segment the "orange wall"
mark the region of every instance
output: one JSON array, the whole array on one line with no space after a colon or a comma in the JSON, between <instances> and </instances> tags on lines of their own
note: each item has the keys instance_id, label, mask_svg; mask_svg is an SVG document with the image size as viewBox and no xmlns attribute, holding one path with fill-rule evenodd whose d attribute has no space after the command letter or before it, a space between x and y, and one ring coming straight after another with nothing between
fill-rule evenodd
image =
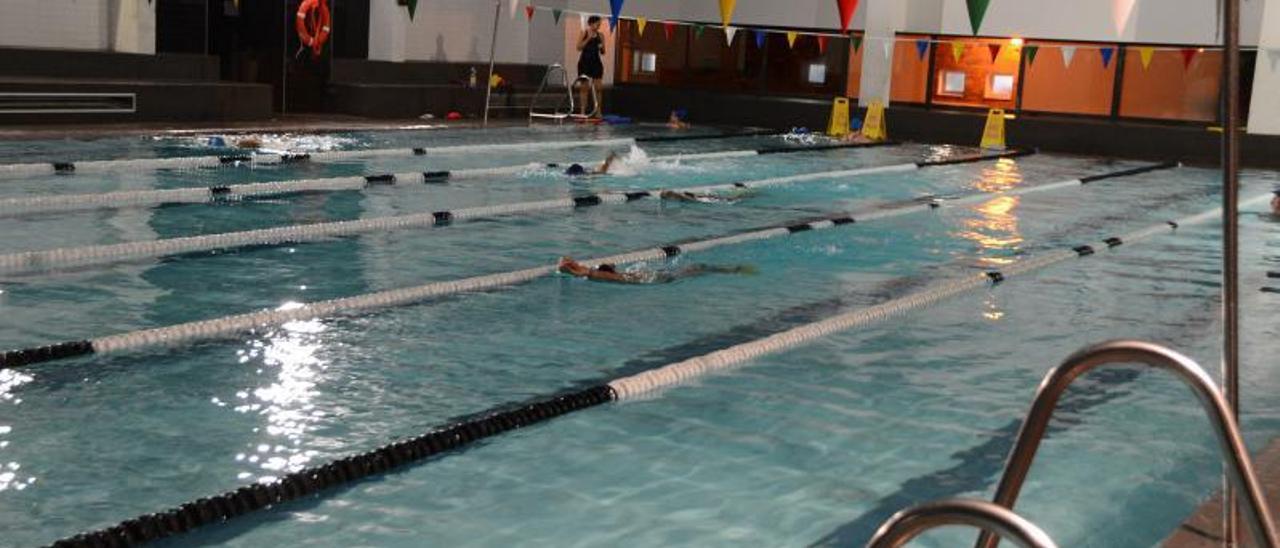
<instances>
[{"instance_id":1,"label":"orange wall","mask_svg":"<svg viewBox=\"0 0 1280 548\"><path fill-rule=\"evenodd\" d=\"M932 89L935 104L944 104L1012 109L1016 101L1016 94L1021 48L1014 46L1007 40L992 40L944 38L944 43L935 45L935 53L936 85L941 86L943 71L962 71L966 73L966 88L963 97L937 94L938 88ZM985 98L987 82L990 76L997 73L1015 75L1014 93L1010 100L1005 101ZM962 40L966 47L957 62L950 41ZM993 61L989 45L998 44L1002 46L998 58Z\"/></svg>"},{"instance_id":2,"label":"orange wall","mask_svg":"<svg viewBox=\"0 0 1280 548\"><path fill-rule=\"evenodd\" d=\"M868 44L864 42L858 50L854 51L851 39L849 46L850 50L848 67L847 90L846 96L850 98L856 98L860 97L860 87L862 71L863 54L868 46Z\"/></svg>"},{"instance_id":3,"label":"orange wall","mask_svg":"<svg viewBox=\"0 0 1280 548\"><path fill-rule=\"evenodd\" d=\"M891 87L891 102L920 103L925 103L928 68L927 53L922 59L917 49L916 40L928 37L921 36L898 35L893 54L893 67ZM878 43L871 43L863 47L884 47Z\"/></svg>"},{"instance_id":4,"label":"orange wall","mask_svg":"<svg viewBox=\"0 0 1280 548\"><path fill-rule=\"evenodd\" d=\"M1048 42L1033 42L1040 48L1034 62L1028 60L1022 106L1023 110L1099 115L1110 115L1114 88L1117 55L1104 69L1102 57L1097 47L1081 46L1076 50L1071 66L1065 66L1060 44Z\"/></svg>"},{"instance_id":5,"label":"orange wall","mask_svg":"<svg viewBox=\"0 0 1280 548\"><path fill-rule=\"evenodd\" d=\"M1188 67L1184 67L1184 60L1180 51L1154 51L1149 67L1143 68L1138 48L1130 48L1127 54L1120 112L1121 116L1132 117L1208 121L1216 121L1220 86L1219 76L1222 65L1222 56L1220 52L1199 52Z\"/></svg>"}]
</instances>

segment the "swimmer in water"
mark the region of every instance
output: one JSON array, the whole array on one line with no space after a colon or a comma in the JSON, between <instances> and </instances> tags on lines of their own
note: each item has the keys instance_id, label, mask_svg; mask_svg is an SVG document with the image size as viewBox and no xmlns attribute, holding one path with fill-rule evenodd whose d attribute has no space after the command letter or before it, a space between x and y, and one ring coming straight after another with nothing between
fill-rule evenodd
<instances>
[{"instance_id":1,"label":"swimmer in water","mask_svg":"<svg viewBox=\"0 0 1280 548\"><path fill-rule=\"evenodd\" d=\"M1270 203L1272 215L1280 218L1280 190L1276 190L1272 192L1274 195Z\"/></svg>"},{"instance_id":2,"label":"swimmer in water","mask_svg":"<svg viewBox=\"0 0 1280 548\"><path fill-rule=\"evenodd\" d=\"M600 175L604 175L608 174L613 165L619 158L617 152L611 152L603 163L597 168L593 170L588 170L580 164L572 164L565 172L565 174L572 177L576 177Z\"/></svg>"},{"instance_id":3,"label":"swimmer in water","mask_svg":"<svg viewBox=\"0 0 1280 548\"><path fill-rule=\"evenodd\" d=\"M737 274L748 275L756 273L756 269L748 265L722 266L717 265L697 264L668 272L619 272L614 264L603 264L593 268L578 262L569 257L561 257L558 266L558 272L593 281L632 285L645 285L670 283L683 279L709 274Z\"/></svg>"},{"instance_id":4,"label":"swimmer in water","mask_svg":"<svg viewBox=\"0 0 1280 548\"><path fill-rule=\"evenodd\" d=\"M682 110L672 110L666 124L669 129L687 129L691 127L691 125L683 119Z\"/></svg>"},{"instance_id":5,"label":"swimmer in water","mask_svg":"<svg viewBox=\"0 0 1280 548\"><path fill-rule=\"evenodd\" d=\"M687 191L663 190L658 194L661 199L670 201L700 203L733 203L742 199L749 195L745 192L729 196L725 196L707 193L696 193Z\"/></svg>"}]
</instances>

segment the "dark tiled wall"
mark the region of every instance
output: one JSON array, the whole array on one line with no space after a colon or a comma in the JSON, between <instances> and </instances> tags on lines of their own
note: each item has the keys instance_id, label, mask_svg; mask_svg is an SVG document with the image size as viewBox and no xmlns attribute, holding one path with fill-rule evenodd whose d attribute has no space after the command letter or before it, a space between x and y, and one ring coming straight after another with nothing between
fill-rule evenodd
<instances>
[{"instance_id":1,"label":"dark tiled wall","mask_svg":"<svg viewBox=\"0 0 1280 548\"><path fill-rule=\"evenodd\" d=\"M150 55L104 52L10 48L0 48L0 77L95 78L129 80L217 80L219 75L219 62L217 57L194 54L170 54Z\"/></svg>"}]
</instances>

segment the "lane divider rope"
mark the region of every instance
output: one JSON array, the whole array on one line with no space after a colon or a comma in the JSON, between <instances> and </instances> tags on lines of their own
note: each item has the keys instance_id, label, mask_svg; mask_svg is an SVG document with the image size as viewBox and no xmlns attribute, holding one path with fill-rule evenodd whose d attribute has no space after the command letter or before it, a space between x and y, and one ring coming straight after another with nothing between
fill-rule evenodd
<instances>
[{"instance_id":1,"label":"lane divider rope","mask_svg":"<svg viewBox=\"0 0 1280 548\"><path fill-rule=\"evenodd\" d=\"M0 255L0 274L22 274L76 267L85 267L127 261L230 248L310 242L373 232L434 227L471 219L530 214L556 210L571 210L602 205L615 205L638 200L659 199L661 191L615 191L564 198L365 219L293 225L244 231L121 243L22 252ZM919 169L924 162L901 165L815 173L743 182L676 189L681 191L702 193L757 188L824 179ZM977 160L966 158L961 161L979 161L1010 157L1018 153L982 156ZM423 174L425 181L429 174Z\"/></svg>"},{"instance_id":2,"label":"lane divider rope","mask_svg":"<svg viewBox=\"0 0 1280 548\"><path fill-rule=\"evenodd\" d=\"M537 167L558 168L570 162L541 164L529 163L511 166L418 172L395 173L241 184L206 187L125 191L85 194L72 194L0 199L0 216L22 215L110 208L186 203L201 203L250 197L261 197L306 192L327 192L364 189L373 186L385 186L401 184L441 183L457 180L513 175ZM756 156L765 153L777 154L769 149L761 149L653 156L650 160L656 162L702 161ZM784 153L795 153L829 149L792 147Z\"/></svg>"},{"instance_id":3,"label":"lane divider rope","mask_svg":"<svg viewBox=\"0 0 1280 548\"><path fill-rule=\"evenodd\" d=\"M289 309L260 311L130 332L93 339L72 341L0 353L0 369L16 368L94 354L101 354L214 339L276 326L286 323L407 305L433 298L524 283L554 273L554 266L541 266L527 269L428 284L312 303ZM664 259L688 253L812 231L822 230L917 212L937 209L942 204L934 200L921 200L892 206L857 215L844 213L835 214L822 219L789 223L722 236L685 242L583 261L587 265L622 264ZM1012 189L996 193L979 191L963 197L947 200L946 204L961 205L988 199L992 195L1021 195L1083 184L1079 179Z\"/></svg>"},{"instance_id":4,"label":"lane divider rope","mask_svg":"<svg viewBox=\"0 0 1280 548\"><path fill-rule=\"evenodd\" d=\"M199 499L160 512L141 515L109 527L65 538L52 545L60 548L135 545L179 535L207 525L222 524L240 516L315 495L371 477L395 471L505 433L539 424L585 409L652 396L656 392L706 375L738 368L759 357L787 350L835 333L858 328L903 315L979 289L997 286L1012 276L1025 275L1071 259L1091 256L1076 251L1084 246L1051 252L1018 262L1001 271L965 275L930 286L909 295L787 330L764 338L580 390L513 406L501 406L418 436L390 443L374 449L289 473L272 482L250 484L231 491ZM1173 222L1156 224L1120 237L1104 239L1100 248L1113 248L1189 226L1221 218L1219 208ZM1241 207L1270 201L1270 193L1242 202Z\"/></svg>"},{"instance_id":5,"label":"lane divider rope","mask_svg":"<svg viewBox=\"0 0 1280 548\"><path fill-rule=\"evenodd\" d=\"M197 156L87 161L4 164L0 165L0 178L9 178L63 174L67 175L76 174L163 169L187 169L233 167L269 166L308 162L329 162L362 158L386 158L459 154L475 152L489 153L522 150L544 150L586 147L608 147L634 144L636 139L628 138L534 142L383 149L364 149L300 153L239 154L219 156Z\"/></svg>"}]
</instances>

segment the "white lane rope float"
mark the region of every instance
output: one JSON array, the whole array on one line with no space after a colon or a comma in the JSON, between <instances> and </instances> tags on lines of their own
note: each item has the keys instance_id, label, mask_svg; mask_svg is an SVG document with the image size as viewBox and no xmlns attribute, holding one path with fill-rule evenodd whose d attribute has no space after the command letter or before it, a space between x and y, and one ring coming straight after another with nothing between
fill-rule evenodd
<instances>
[{"instance_id":1,"label":"white lane rope float","mask_svg":"<svg viewBox=\"0 0 1280 548\"><path fill-rule=\"evenodd\" d=\"M311 242L374 232L435 227L466 220L538 213L556 210L572 210L603 205L613 205L648 199L661 199L662 190L648 191L615 191L548 200L505 204L366 219L293 225L245 231L122 243L21 252L0 255L0 274L24 274L68 268L75 268L229 248ZM686 192L714 192L758 188L834 178L919 169L923 167L977 162L1030 154L1030 152L1014 152L997 155L985 155L958 159L816 173L743 182L675 189Z\"/></svg>"},{"instance_id":2,"label":"white lane rope float","mask_svg":"<svg viewBox=\"0 0 1280 548\"><path fill-rule=\"evenodd\" d=\"M427 284L311 303L290 309L267 310L142 330L90 339L65 342L0 353L0 369L16 368L81 356L133 350L164 345L172 346L202 340L215 339L303 320L354 314L372 310L409 305L429 299L467 292L481 291L528 282L555 272L554 266L539 266L526 269ZM587 265L622 264L664 259L687 253L767 239L803 232L826 229L939 208L943 202L925 199L913 201L857 215L837 214L821 219L751 230L729 235L652 248L584 261ZM1019 195L1045 191L1173 167L1178 164L1161 164L1089 177L1086 183L1083 179L1012 189L994 193L982 191L944 202L957 205L981 201L993 195Z\"/></svg>"},{"instance_id":3,"label":"white lane rope float","mask_svg":"<svg viewBox=\"0 0 1280 548\"><path fill-rule=\"evenodd\" d=\"M548 150L587 147L609 147L630 145L638 142L632 138L569 141L543 141L497 144L455 145L430 147L378 149L360 149L303 153L278 153L241 154L218 156L194 156L163 158L148 158L67 162L0 164L0 179L61 174L65 175L166 169L173 170L187 170L205 168L271 166L308 162L329 162L367 158L386 158L502 152L524 150Z\"/></svg>"},{"instance_id":4,"label":"white lane rope float","mask_svg":"<svg viewBox=\"0 0 1280 548\"><path fill-rule=\"evenodd\" d=\"M0 199L0 216L7 216L185 203L190 204L310 192L326 192L360 190L378 186L390 186L410 184L435 184L456 181L518 174L533 169L562 167L570 162L553 163L528 163L510 166L417 172L391 173L199 187L150 190L138 190L83 194L70 194ZM701 153L652 156L650 161L661 163L716 160L757 156L772 149L752 149ZM786 148L787 153L807 152L816 149L805 147Z\"/></svg>"},{"instance_id":5,"label":"white lane rope float","mask_svg":"<svg viewBox=\"0 0 1280 548\"><path fill-rule=\"evenodd\" d=\"M1153 225L1095 244L1054 251L1016 263L1002 270L979 274L967 273L898 298L779 332L773 335L594 386L520 404L499 406L417 436L406 438L363 452L286 474L271 482L245 485L237 489L188 502L162 511L143 515L107 527L58 540L53 546L74 548L140 544L177 536L205 526L225 523L237 517L315 495L431 459L505 433L543 423L585 409L652 396L659 391L709 375L739 368L762 356L785 351L835 333L867 326L931 306L970 292L998 285L1011 277L1026 275L1071 259L1093 256L1097 249L1111 249L1178 229L1219 219L1222 211L1218 208L1189 217ZM1240 203L1242 207L1264 203L1272 197L1268 193Z\"/></svg>"}]
</instances>

